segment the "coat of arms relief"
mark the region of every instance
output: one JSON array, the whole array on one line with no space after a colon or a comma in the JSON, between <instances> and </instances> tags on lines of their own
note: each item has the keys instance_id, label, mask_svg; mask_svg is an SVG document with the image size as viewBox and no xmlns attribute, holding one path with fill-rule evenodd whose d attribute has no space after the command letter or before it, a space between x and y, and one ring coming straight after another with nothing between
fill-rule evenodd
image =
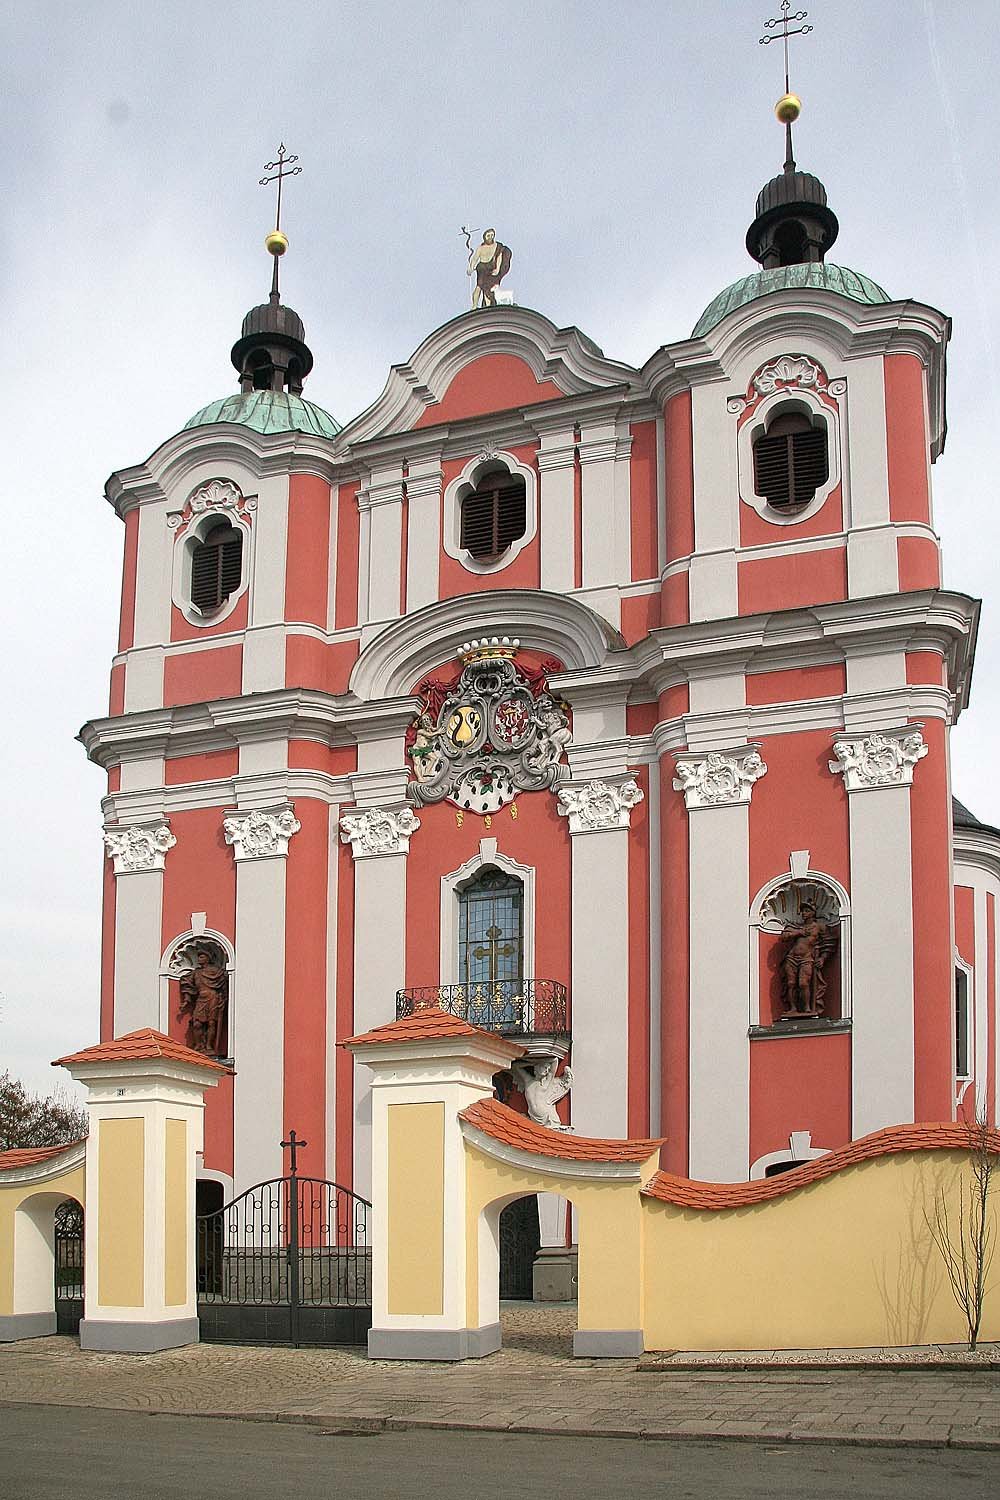
<instances>
[{"instance_id":1,"label":"coat of arms relief","mask_svg":"<svg viewBox=\"0 0 1000 1500\"><path fill-rule=\"evenodd\" d=\"M547 673L562 669L556 660L544 660L537 669L516 662L519 640L495 637L465 643L460 650L463 669L456 683L447 684L431 677L420 683L421 709L406 740L414 777L409 788L410 799L419 805L448 800L462 810L488 816L513 801L518 792L553 788L569 777L568 767L561 763L571 736L567 705L548 690Z\"/></svg>"}]
</instances>

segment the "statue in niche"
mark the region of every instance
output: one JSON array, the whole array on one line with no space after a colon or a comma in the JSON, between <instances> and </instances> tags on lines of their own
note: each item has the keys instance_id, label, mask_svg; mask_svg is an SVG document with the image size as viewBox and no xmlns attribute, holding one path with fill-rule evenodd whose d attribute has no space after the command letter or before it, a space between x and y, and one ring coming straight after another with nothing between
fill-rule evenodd
<instances>
[{"instance_id":1,"label":"statue in niche","mask_svg":"<svg viewBox=\"0 0 1000 1500\"><path fill-rule=\"evenodd\" d=\"M473 248L469 231L463 227L469 252L467 275L476 279L472 292L472 309L496 305L496 289L509 269L512 257L510 248L496 241L496 233L493 228L485 229L481 243L477 248Z\"/></svg>"},{"instance_id":2,"label":"statue in niche","mask_svg":"<svg viewBox=\"0 0 1000 1500\"><path fill-rule=\"evenodd\" d=\"M212 1057L224 1056L229 992L229 978L222 955L211 945L197 947L193 956L193 965L179 976L180 1000L180 1017L188 1020L188 1044L196 1051Z\"/></svg>"},{"instance_id":3,"label":"statue in niche","mask_svg":"<svg viewBox=\"0 0 1000 1500\"><path fill-rule=\"evenodd\" d=\"M810 1017L821 1017L825 1011L824 999L827 987L822 968L836 950L839 937L839 926L821 919L812 903L804 900L799 908L798 921L789 922L783 927L782 936L790 941L782 960L783 1020Z\"/></svg>"},{"instance_id":4,"label":"statue in niche","mask_svg":"<svg viewBox=\"0 0 1000 1500\"><path fill-rule=\"evenodd\" d=\"M554 1130L566 1131L570 1128L560 1120L555 1107L557 1102L571 1091L573 1080L572 1070L568 1065L560 1076L556 1076L556 1059L546 1059L531 1067L521 1062L514 1062L510 1070L516 1085L524 1094L530 1120Z\"/></svg>"}]
</instances>

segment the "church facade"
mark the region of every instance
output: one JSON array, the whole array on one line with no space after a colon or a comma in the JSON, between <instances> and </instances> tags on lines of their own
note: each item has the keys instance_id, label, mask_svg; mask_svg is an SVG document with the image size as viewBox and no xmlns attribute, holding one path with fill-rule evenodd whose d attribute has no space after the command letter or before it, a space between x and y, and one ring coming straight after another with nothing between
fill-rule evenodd
<instances>
[{"instance_id":1,"label":"church facade","mask_svg":"<svg viewBox=\"0 0 1000 1500\"><path fill-rule=\"evenodd\" d=\"M113 474L106 492L125 528L121 624L107 711L80 734L89 756L107 773L101 1039L151 1025L233 1065L207 1104L203 1174L228 1196L282 1172L282 1140L297 1130L302 1171L371 1194L369 1073L337 1043L432 1003L525 1043L529 1059L497 1084L508 1102L588 1136L664 1137L663 1167L691 1178L741 1182L819 1155L888 1124L998 1115L996 906L1000 890L1000 836L952 802L948 736L969 695L979 605L942 585L930 472L944 445L947 317L825 259L837 229L820 183L792 166L763 190L748 242L761 268L716 296L692 332L633 368L527 307L486 304L443 325L391 372L379 400L343 427L300 394L312 363L301 320L274 295L248 315L233 354L241 390L205 408L143 463Z\"/></svg>"}]
</instances>

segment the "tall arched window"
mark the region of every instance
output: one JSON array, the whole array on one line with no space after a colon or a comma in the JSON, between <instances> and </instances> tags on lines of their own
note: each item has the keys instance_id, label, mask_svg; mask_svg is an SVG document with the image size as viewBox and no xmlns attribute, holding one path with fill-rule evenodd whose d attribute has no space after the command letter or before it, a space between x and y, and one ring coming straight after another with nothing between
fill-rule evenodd
<instances>
[{"instance_id":1,"label":"tall arched window","mask_svg":"<svg viewBox=\"0 0 1000 1500\"><path fill-rule=\"evenodd\" d=\"M766 498L770 506L787 514L804 509L826 482L829 472L827 429L821 418L815 424L801 411L784 411L777 414L753 444L754 488L757 494Z\"/></svg>"},{"instance_id":2,"label":"tall arched window","mask_svg":"<svg viewBox=\"0 0 1000 1500\"><path fill-rule=\"evenodd\" d=\"M191 603L200 610L207 613L219 608L239 588L242 572L243 531L225 520L211 529L194 548L191 557Z\"/></svg>"},{"instance_id":3,"label":"tall arched window","mask_svg":"<svg viewBox=\"0 0 1000 1500\"><path fill-rule=\"evenodd\" d=\"M474 880L459 890L458 968L461 984L469 986L484 985L497 986L501 992L517 989L523 977L524 927L524 889L521 881L494 866L485 866Z\"/></svg>"},{"instance_id":4,"label":"tall arched window","mask_svg":"<svg viewBox=\"0 0 1000 1500\"><path fill-rule=\"evenodd\" d=\"M462 497L460 517L460 545L478 560L492 559L499 556L524 535L526 527L526 488L524 478L501 468L489 472L479 478L476 488Z\"/></svg>"}]
</instances>

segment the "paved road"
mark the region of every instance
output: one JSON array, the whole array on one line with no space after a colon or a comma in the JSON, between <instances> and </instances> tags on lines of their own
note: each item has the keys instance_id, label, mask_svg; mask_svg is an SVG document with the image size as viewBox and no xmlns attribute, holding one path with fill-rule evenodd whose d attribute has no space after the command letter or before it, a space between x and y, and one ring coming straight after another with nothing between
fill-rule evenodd
<instances>
[{"instance_id":1,"label":"paved road","mask_svg":"<svg viewBox=\"0 0 1000 1500\"><path fill-rule=\"evenodd\" d=\"M294 1493L348 1500L477 1500L503 1491L530 1500L571 1496L578 1500L624 1494L631 1500L729 1500L844 1500L935 1500L995 1496L1000 1482L1000 1460L996 1453L857 1448L759 1443L698 1443L443 1432L384 1433L368 1437L327 1435L320 1428L24 1405L0 1409L0 1498L9 1500L135 1500L284 1500Z\"/></svg>"}]
</instances>

